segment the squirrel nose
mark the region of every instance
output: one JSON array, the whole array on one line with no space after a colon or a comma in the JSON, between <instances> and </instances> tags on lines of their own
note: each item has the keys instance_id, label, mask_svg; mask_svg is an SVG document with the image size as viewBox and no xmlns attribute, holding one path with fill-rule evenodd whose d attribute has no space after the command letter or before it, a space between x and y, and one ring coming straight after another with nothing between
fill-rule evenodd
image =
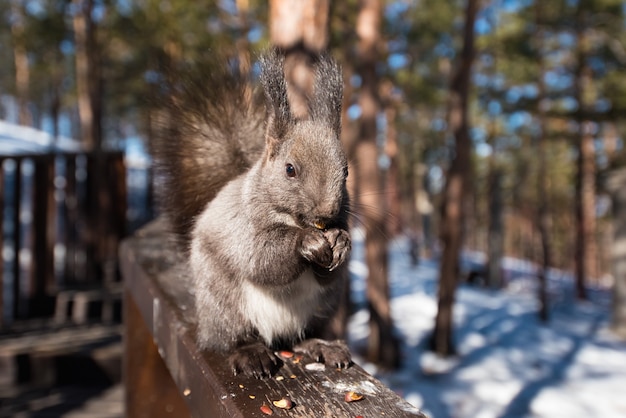
<instances>
[{"instance_id":1,"label":"squirrel nose","mask_svg":"<svg viewBox=\"0 0 626 418\"><path fill-rule=\"evenodd\" d=\"M336 202L329 202L331 201L319 204L316 210L317 215L315 219L315 223L319 223L325 225L330 224L338 216L339 212L340 205Z\"/></svg>"}]
</instances>

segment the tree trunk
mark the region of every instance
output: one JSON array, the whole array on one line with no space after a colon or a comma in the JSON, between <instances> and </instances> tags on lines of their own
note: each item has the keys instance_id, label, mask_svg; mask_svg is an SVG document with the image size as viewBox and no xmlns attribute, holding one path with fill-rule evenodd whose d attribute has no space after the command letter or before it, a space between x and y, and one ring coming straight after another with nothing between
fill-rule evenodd
<instances>
[{"instance_id":1,"label":"tree trunk","mask_svg":"<svg viewBox=\"0 0 626 418\"><path fill-rule=\"evenodd\" d=\"M53 63L50 70L50 76L49 89L50 99L49 108L52 125L52 133L55 143L57 142L60 135L60 129L59 125L60 121L62 101L62 88L64 73L63 64L63 55L59 48L47 54L47 59Z\"/></svg>"},{"instance_id":2,"label":"tree trunk","mask_svg":"<svg viewBox=\"0 0 626 418\"><path fill-rule=\"evenodd\" d=\"M52 97L50 108L50 115L52 122L52 135L55 142L57 142L60 134L59 129L59 122L61 106L61 102L59 89L55 86L53 86Z\"/></svg>"},{"instance_id":3,"label":"tree trunk","mask_svg":"<svg viewBox=\"0 0 626 418\"><path fill-rule=\"evenodd\" d=\"M342 42L337 46L336 50L342 63L344 83L344 95L342 105L342 135L341 139L348 158L350 173L356 173L352 165L356 158L355 153L358 136L358 123L348 115L348 111L353 102L354 92L356 88L350 81L356 74L356 65L354 55L353 42ZM348 2L334 2L329 12L333 19L332 24L334 33L339 39L346 40L354 35L354 26L351 22L354 16L354 6ZM355 175L349 175L347 181L347 187L353 202L358 193L357 184ZM351 220L353 224L358 219L352 218Z\"/></svg>"},{"instance_id":4,"label":"tree trunk","mask_svg":"<svg viewBox=\"0 0 626 418\"><path fill-rule=\"evenodd\" d=\"M95 24L91 18L93 9L93 0L73 0L74 11L73 22L75 41L76 71L76 79L78 110L80 122L81 139L88 149L98 149L102 146L101 129L101 84L99 74L98 52L95 34Z\"/></svg>"},{"instance_id":5,"label":"tree trunk","mask_svg":"<svg viewBox=\"0 0 626 418\"><path fill-rule=\"evenodd\" d=\"M502 264L502 260L504 253L504 235L502 193L502 183L503 173L498 164L498 149L496 141L498 127L496 114L489 110L489 115L488 142L491 147L491 153L488 159L488 183L487 194L488 208L487 259L486 284L493 289L500 289L503 285ZM495 78L498 70L498 59L501 55L500 41L497 29L495 29L493 35L493 43L490 48L493 55L493 68L490 75ZM497 28L498 23L494 16L493 26Z\"/></svg>"},{"instance_id":6,"label":"tree trunk","mask_svg":"<svg viewBox=\"0 0 626 418\"><path fill-rule=\"evenodd\" d=\"M378 94L379 82L376 69L382 12L382 3L378 0L363 0L360 4L356 30L358 38L357 50L358 72L362 81L359 96L359 104L361 111L359 131L356 147L356 174L359 192L358 204L365 228L366 260L368 268L367 293L370 315L370 331L367 356L368 360L387 368L396 368L399 362L398 345L392 333L392 322L389 298L387 243L386 232L385 199L380 198L384 180L378 164L379 151L376 140L377 134L377 117L380 110L380 100Z\"/></svg>"},{"instance_id":7,"label":"tree trunk","mask_svg":"<svg viewBox=\"0 0 626 418\"><path fill-rule=\"evenodd\" d=\"M401 197L399 187L398 146L396 124L396 118L397 110L391 94L391 85L385 87L385 107L386 131L385 154L387 158L387 166L385 179L386 195L386 199L388 203L388 220L386 230L388 234L393 235L401 233L403 224Z\"/></svg>"},{"instance_id":8,"label":"tree trunk","mask_svg":"<svg viewBox=\"0 0 626 418\"><path fill-rule=\"evenodd\" d=\"M32 127L33 121L32 116L28 108L30 80L30 69L27 52L24 40L24 12L22 2L18 0L14 0L12 4L12 12L13 16L11 30L14 47L13 54L14 52L15 76L16 94L18 109L18 124Z\"/></svg>"},{"instance_id":9,"label":"tree trunk","mask_svg":"<svg viewBox=\"0 0 626 418\"><path fill-rule=\"evenodd\" d=\"M273 44L285 51L285 72L288 83L288 94L292 111L296 117L305 117L308 111L307 100L311 93L314 76L312 68L312 63L316 56L327 48L328 40L329 0L304 0L295 2L287 0L271 0L270 5L270 37Z\"/></svg>"},{"instance_id":10,"label":"tree trunk","mask_svg":"<svg viewBox=\"0 0 626 418\"><path fill-rule=\"evenodd\" d=\"M612 211L614 226L614 236L612 248L612 271L614 278L612 314L611 329L622 338L626 339L626 168L621 168L610 173L606 183L606 187L611 195L612 205Z\"/></svg>"},{"instance_id":11,"label":"tree trunk","mask_svg":"<svg viewBox=\"0 0 626 418\"><path fill-rule=\"evenodd\" d=\"M464 216L465 190L471 174L471 140L469 136L468 103L470 74L475 53L474 48L474 25L477 9L477 0L467 0L463 36L464 42L457 70L451 82L448 122L455 139L455 155L448 171L441 209L441 238L444 248L441 260L438 299L438 310L435 320L435 326L431 341L432 350L442 356L454 355L456 351L452 337L453 306L459 271L459 259L462 242L462 232Z\"/></svg>"},{"instance_id":12,"label":"tree trunk","mask_svg":"<svg viewBox=\"0 0 626 418\"><path fill-rule=\"evenodd\" d=\"M544 323L549 320L549 304L547 288L547 275L551 262L551 252L549 234L550 217L548 203L548 194L549 178L547 174L546 145L546 120L544 104L546 97L546 87L544 81L544 64L542 47L543 43L543 29L540 21L542 16L541 0L536 0L535 7L535 22L538 29L536 33L536 52L539 60L538 89L538 98L537 115L539 130L537 141L538 170L537 175L537 192L538 204L536 216L541 245L541 263L539 267L538 277L539 283L538 289L539 309L539 317Z\"/></svg>"},{"instance_id":13,"label":"tree trunk","mask_svg":"<svg viewBox=\"0 0 626 418\"><path fill-rule=\"evenodd\" d=\"M589 131L589 122L583 120L580 124L580 137L577 143L578 155L577 159L575 204L576 212L576 237L575 258L576 294L579 299L588 299L585 284L587 279L595 270L596 253L595 248L595 161L593 137Z\"/></svg>"},{"instance_id":14,"label":"tree trunk","mask_svg":"<svg viewBox=\"0 0 626 418\"><path fill-rule=\"evenodd\" d=\"M587 299L585 284L588 277L597 274L595 232L595 155L591 123L588 118L588 112L592 104L589 88L592 82L592 70L586 63L589 40L586 28L586 15L579 4L576 19L577 29L576 33L577 41L577 65L575 77L575 98L578 104L576 115L576 120L578 124L578 138L576 144L578 156L577 160L575 204L576 228L575 263L576 293L579 299Z\"/></svg>"},{"instance_id":15,"label":"tree trunk","mask_svg":"<svg viewBox=\"0 0 626 418\"><path fill-rule=\"evenodd\" d=\"M549 268L551 264L551 252L549 234L550 217L548 205L548 182L545 152L545 137L541 128L540 138L538 138L538 169L537 190L538 194L537 223L541 245L541 262L539 266L538 278L539 282L538 293L539 305L539 317L544 322L549 321L549 303L547 287L547 277ZM540 126L545 126L540 120ZM538 117L543 118L543 114Z\"/></svg>"},{"instance_id":16,"label":"tree trunk","mask_svg":"<svg viewBox=\"0 0 626 418\"><path fill-rule=\"evenodd\" d=\"M551 261L550 234L549 235L550 215L548 205L548 182L545 152L545 137L544 130L542 127L540 135L538 139L538 167L537 190L538 195L537 222L541 245L541 262L539 266L538 278L539 282L538 293L539 305L539 317L544 322L549 321L549 303L547 287L547 276ZM539 117L539 126L545 126L545 121L540 120L546 118L540 112Z\"/></svg>"},{"instance_id":17,"label":"tree trunk","mask_svg":"<svg viewBox=\"0 0 626 418\"><path fill-rule=\"evenodd\" d=\"M495 167L494 156L490 156L492 168L490 166L488 196L489 206L488 255L487 278L488 284L490 288L497 289L502 288L503 282L501 264L503 256L504 244L504 231L502 215L503 211L502 198L502 180L503 174L500 169Z\"/></svg>"},{"instance_id":18,"label":"tree trunk","mask_svg":"<svg viewBox=\"0 0 626 418\"><path fill-rule=\"evenodd\" d=\"M250 29L249 12L249 0L236 0L238 28L239 32L235 42L238 58L239 68L242 74L248 74L250 71L251 62L250 61L250 43L248 37L248 33ZM251 94L251 88L247 87L248 89L247 94Z\"/></svg>"}]
</instances>

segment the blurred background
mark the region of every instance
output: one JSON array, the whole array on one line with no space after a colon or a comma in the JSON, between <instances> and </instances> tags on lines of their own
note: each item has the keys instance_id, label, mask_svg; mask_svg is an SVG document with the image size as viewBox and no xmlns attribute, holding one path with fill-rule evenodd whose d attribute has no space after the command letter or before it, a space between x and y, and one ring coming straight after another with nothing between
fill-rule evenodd
<instances>
[{"instance_id":1,"label":"blurred background","mask_svg":"<svg viewBox=\"0 0 626 418\"><path fill-rule=\"evenodd\" d=\"M562 416L624 416L626 407L617 390L626 377L626 152L626 2L619 0L415 0L198 1L180 0L3 0L0 4L0 358L0 416L121 416L121 287L117 261L118 242L156 216L149 149L162 109L158 102L166 76L191 62L197 71L211 71L218 51L256 73L258 55L272 44L283 48L294 71L286 77L298 84L298 67L326 49L342 64L345 83L342 141L349 156L355 248L352 263L351 300L344 331L360 363L407 399L435 417Z\"/></svg>"}]
</instances>

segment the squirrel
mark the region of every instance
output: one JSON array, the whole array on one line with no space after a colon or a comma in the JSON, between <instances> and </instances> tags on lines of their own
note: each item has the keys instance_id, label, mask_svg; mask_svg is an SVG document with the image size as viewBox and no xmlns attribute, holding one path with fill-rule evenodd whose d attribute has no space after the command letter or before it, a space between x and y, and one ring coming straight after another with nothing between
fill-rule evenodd
<instances>
[{"instance_id":1,"label":"squirrel","mask_svg":"<svg viewBox=\"0 0 626 418\"><path fill-rule=\"evenodd\" d=\"M233 372L263 378L273 375L282 363L274 350L293 349L340 368L348 368L351 363L350 353L344 341L322 339L328 323L339 304L340 295L348 278L348 261L351 245L348 223L349 201L346 184L348 162L340 141L343 82L340 66L328 53L320 54L314 61L315 75L313 92L309 98L307 118L295 118L290 108L284 71L284 53L272 48L261 56L260 80L265 99L257 100L250 92L250 81L234 65L223 65L210 73L173 82L170 102L170 122L153 150L161 185L165 213L188 249L197 324L197 343L201 349L226 353Z\"/></svg>"}]
</instances>

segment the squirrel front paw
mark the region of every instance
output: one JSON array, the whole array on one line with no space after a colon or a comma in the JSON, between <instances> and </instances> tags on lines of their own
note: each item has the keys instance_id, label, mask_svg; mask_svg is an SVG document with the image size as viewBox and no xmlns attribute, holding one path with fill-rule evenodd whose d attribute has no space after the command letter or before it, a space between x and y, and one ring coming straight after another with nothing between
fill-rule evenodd
<instances>
[{"instance_id":1,"label":"squirrel front paw","mask_svg":"<svg viewBox=\"0 0 626 418\"><path fill-rule=\"evenodd\" d=\"M330 272L342 264L347 258L351 250L351 239L349 233L345 230L337 228L333 228L325 231L323 233L326 239L332 248L333 256L333 261L329 268Z\"/></svg>"},{"instance_id":2,"label":"squirrel front paw","mask_svg":"<svg viewBox=\"0 0 626 418\"><path fill-rule=\"evenodd\" d=\"M346 260L351 249L351 241L349 233L345 230L337 228L333 228L326 230L311 229L306 231L302 240L300 252L305 259L331 271L335 269Z\"/></svg>"},{"instance_id":3,"label":"squirrel front paw","mask_svg":"<svg viewBox=\"0 0 626 418\"><path fill-rule=\"evenodd\" d=\"M306 229L301 241L300 253L305 259L322 267L328 268L332 265L334 257L333 250L323 231L315 229Z\"/></svg>"},{"instance_id":4,"label":"squirrel front paw","mask_svg":"<svg viewBox=\"0 0 626 418\"><path fill-rule=\"evenodd\" d=\"M315 338L311 338L303 341L294 347L294 351L307 354L317 361L325 363L327 365L343 369L350 367L352 363L350 352L345 342L341 340L329 341Z\"/></svg>"},{"instance_id":5,"label":"squirrel front paw","mask_svg":"<svg viewBox=\"0 0 626 418\"><path fill-rule=\"evenodd\" d=\"M237 347L232 354L229 355L228 359L234 374L236 375L241 373L248 376L252 376L259 379L267 378L272 376L280 366L279 360L274 354L266 345L259 341Z\"/></svg>"}]
</instances>

